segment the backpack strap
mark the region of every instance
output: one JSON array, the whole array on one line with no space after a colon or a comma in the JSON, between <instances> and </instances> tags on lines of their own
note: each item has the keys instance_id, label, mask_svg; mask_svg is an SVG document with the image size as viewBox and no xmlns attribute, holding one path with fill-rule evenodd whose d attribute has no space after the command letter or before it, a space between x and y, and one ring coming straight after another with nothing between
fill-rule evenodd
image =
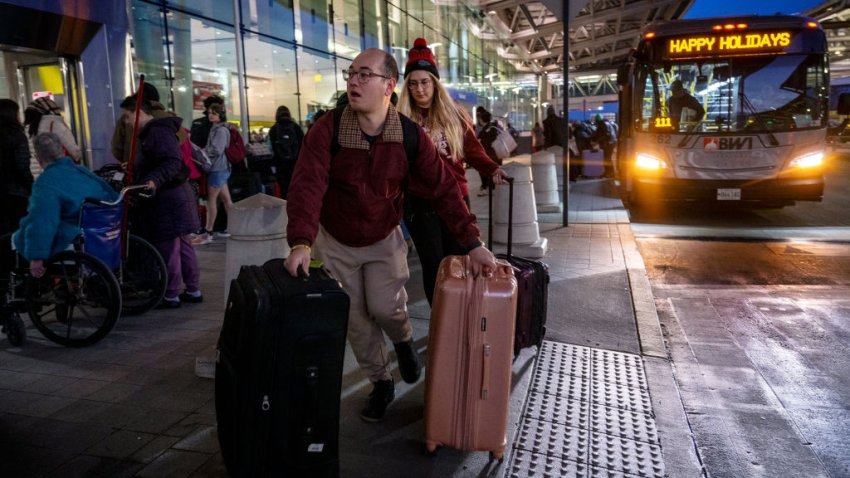
<instances>
[{"instance_id":1,"label":"backpack strap","mask_svg":"<svg viewBox=\"0 0 850 478\"><path fill-rule=\"evenodd\" d=\"M410 169L411 169L418 154L419 146L419 126L412 120L399 112L399 117L401 121L403 134L403 143Z\"/></svg>"},{"instance_id":2,"label":"backpack strap","mask_svg":"<svg viewBox=\"0 0 850 478\"><path fill-rule=\"evenodd\" d=\"M419 143L419 126L414 122L403 114L399 113L399 118L401 122L403 135L403 144L410 169L418 155ZM335 157L341 149L339 141L339 134L340 124L345 105L332 109L333 119L333 131L330 148L331 158Z\"/></svg>"},{"instance_id":3,"label":"backpack strap","mask_svg":"<svg viewBox=\"0 0 850 478\"><path fill-rule=\"evenodd\" d=\"M344 110L345 106L335 107L332 111L333 117L333 130L330 148L330 154L332 159L338 154L341 148L339 141L339 132L342 114Z\"/></svg>"}]
</instances>

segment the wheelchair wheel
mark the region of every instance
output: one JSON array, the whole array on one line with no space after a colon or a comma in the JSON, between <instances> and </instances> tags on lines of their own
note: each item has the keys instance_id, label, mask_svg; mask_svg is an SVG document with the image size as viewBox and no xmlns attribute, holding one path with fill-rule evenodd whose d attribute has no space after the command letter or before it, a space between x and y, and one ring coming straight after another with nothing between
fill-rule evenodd
<instances>
[{"instance_id":1,"label":"wheelchair wheel","mask_svg":"<svg viewBox=\"0 0 850 478\"><path fill-rule=\"evenodd\" d=\"M10 344L15 347L21 346L26 340L27 335L26 332L26 326L18 313L14 310L8 310L9 315L6 322L2 328Z\"/></svg>"},{"instance_id":2,"label":"wheelchair wheel","mask_svg":"<svg viewBox=\"0 0 850 478\"><path fill-rule=\"evenodd\" d=\"M165 262L158 250L146 240L131 234L128 243L127 257L123 262L119 276L122 298L122 313L129 315L142 314L154 308L162 299L166 291L168 276Z\"/></svg>"},{"instance_id":3,"label":"wheelchair wheel","mask_svg":"<svg viewBox=\"0 0 850 478\"><path fill-rule=\"evenodd\" d=\"M62 251L44 263L46 272L41 278L30 278L27 294L27 302L28 312L35 327L50 340L62 345L72 347L80 347L94 344L108 334L117 321L121 311L121 296L118 281L108 267L99 260L90 255L75 251Z\"/></svg>"}]
</instances>

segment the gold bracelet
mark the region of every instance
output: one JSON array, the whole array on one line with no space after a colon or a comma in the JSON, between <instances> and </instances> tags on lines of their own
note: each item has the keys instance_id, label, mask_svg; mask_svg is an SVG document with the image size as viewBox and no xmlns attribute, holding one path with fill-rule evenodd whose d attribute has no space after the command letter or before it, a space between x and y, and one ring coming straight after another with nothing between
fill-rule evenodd
<instances>
[{"instance_id":1,"label":"gold bracelet","mask_svg":"<svg viewBox=\"0 0 850 478\"><path fill-rule=\"evenodd\" d=\"M291 247L291 252L293 252L298 249L301 248L306 248L309 254L312 251L311 246L304 244L296 244Z\"/></svg>"}]
</instances>

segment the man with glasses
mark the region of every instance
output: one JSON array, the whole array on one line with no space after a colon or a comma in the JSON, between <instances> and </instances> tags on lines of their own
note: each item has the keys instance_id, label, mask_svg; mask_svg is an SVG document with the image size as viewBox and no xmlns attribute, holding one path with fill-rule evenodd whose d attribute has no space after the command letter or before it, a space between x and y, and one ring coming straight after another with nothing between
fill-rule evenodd
<instances>
[{"instance_id":1,"label":"man with glasses","mask_svg":"<svg viewBox=\"0 0 850 478\"><path fill-rule=\"evenodd\" d=\"M334 115L329 113L316 123L306 138L294 171L287 204L287 237L292 250L285 263L286 270L295 277L299 267L307 271L313 246L316 256L341 283L351 299L348 336L358 362L374 385L367 404L359 415L364 421L375 422L383 418L387 406L394 398L394 387L383 333L387 334L394 344L402 379L411 384L419 380L421 369L406 308L407 294L404 286L409 277L406 244L399 226L405 189L418 196L429 199L457 239L469 252L474 274L495 270L495 257L481 243L474 216L468 210L456 181L438 156L435 146L422 128L418 126L418 155L409 162L405 151L402 122L411 120L399 115L390 100L398 80L398 67L394 58L382 50L369 49L357 56L349 69L343 71L349 102L341 114L337 131L340 149L332 158L331 149L335 134Z\"/></svg>"}]
</instances>

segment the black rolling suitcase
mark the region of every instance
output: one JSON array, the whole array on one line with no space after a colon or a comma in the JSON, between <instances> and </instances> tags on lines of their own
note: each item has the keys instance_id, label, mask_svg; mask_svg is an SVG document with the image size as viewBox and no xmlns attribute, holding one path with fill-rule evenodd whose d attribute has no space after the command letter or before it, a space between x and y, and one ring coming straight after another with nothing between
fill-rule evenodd
<instances>
[{"instance_id":1,"label":"black rolling suitcase","mask_svg":"<svg viewBox=\"0 0 850 478\"><path fill-rule=\"evenodd\" d=\"M507 254L496 254L497 258L506 260L513 266L518 288L517 299L517 308L514 345L514 356L518 355L522 348L541 345L545 334L545 326L547 314L549 275L548 267L544 262L515 256L512 255L513 199L513 178L509 178L509 210L508 221ZM489 242L492 249L493 223L493 186L489 191Z\"/></svg>"},{"instance_id":2,"label":"black rolling suitcase","mask_svg":"<svg viewBox=\"0 0 850 478\"><path fill-rule=\"evenodd\" d=\"M339 473L339 422L341 385L349 305L349 297L324 269L311 269L309 278L292 278L284 268L282 259L274 259L261 266L244 266L231 285L218 347L215 386L216 411L219 441L225 465L232 477L337 477Z\"/></svg>"}]
</instances>

